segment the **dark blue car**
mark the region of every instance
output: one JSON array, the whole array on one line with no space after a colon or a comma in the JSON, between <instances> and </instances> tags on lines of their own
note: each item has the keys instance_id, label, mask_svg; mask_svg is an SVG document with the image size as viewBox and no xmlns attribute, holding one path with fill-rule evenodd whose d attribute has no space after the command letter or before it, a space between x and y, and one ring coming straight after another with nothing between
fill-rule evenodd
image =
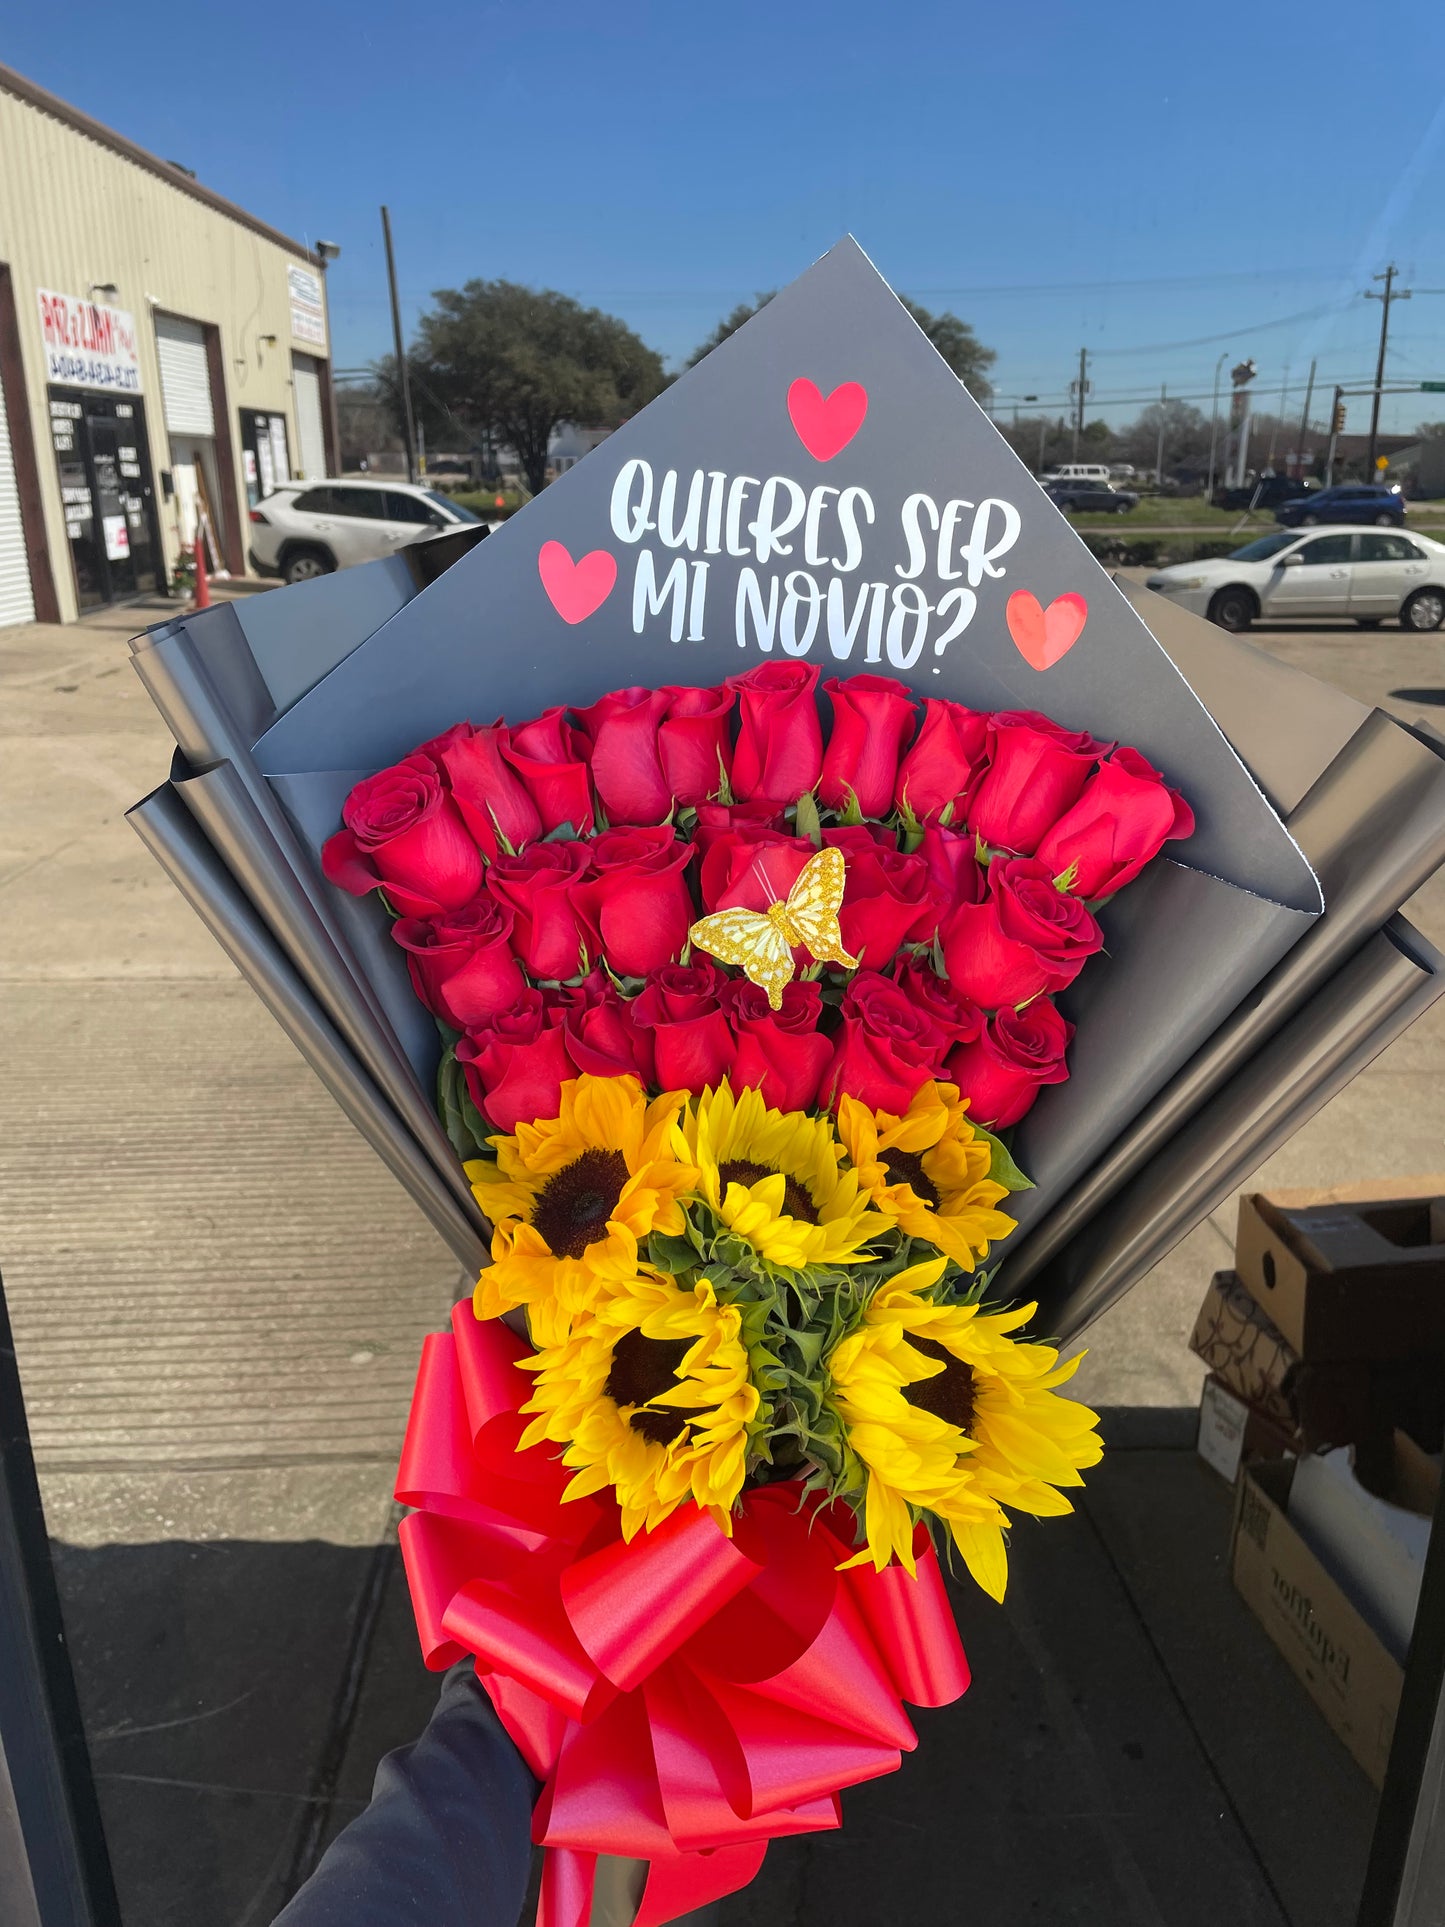
<instances>
[{"instance_id":1,"label":"dark blue car","mask_svg":"<svg viewBox=\"0 0 1445 1927\"><path fill-rule=\"evenodd\" d=\"M1282 525L1292 527L1331 523L1361 525L1402 526L1406 515L1405 501L1399 489L1382 484L1348 483L1317 491L1280 505L1275 511L1275 520Z\"/></svg>"}]
</instances>

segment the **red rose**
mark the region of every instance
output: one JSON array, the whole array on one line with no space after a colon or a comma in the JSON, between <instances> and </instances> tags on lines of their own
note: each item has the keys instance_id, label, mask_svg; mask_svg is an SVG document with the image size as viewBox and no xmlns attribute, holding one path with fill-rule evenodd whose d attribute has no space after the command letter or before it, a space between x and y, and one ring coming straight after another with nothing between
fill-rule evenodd
<instances>
[{"instance_id":1,"label":"red rose","mask_svg":"<svg viewBox=\"0 0 1445 1927\"><path fill-rule=\"evenodd\" d=\"M632 1022L651 1033L655 1086L664 1091L685 1089L695 1094L718 1084L731 1068L735 1046L732 1029L720 1000L729 980L715 965L705 962L694 966L668 965L653 973L642 993L631 1003Z\"/></svg>"},{"instance_id":2,"label":"red rose","mask_svg":"<svg viewBox=\"0 0 1445 1927\"><path fill-rule=\"evenodd\" d=\"M923 723L916 740L900 762L894 791L897 805L921 822L936 821L951 806L950 824L961 824L970 795L986 767L988 716L946 699L925 699Z\"/></svg>"},{"instance_id":3,"label":"red rose","mask_svg":"<svg viewBox=\"0 0 1445 1927\"><path fill-rule=\"evenodd\" d=\"M712 840L701 860L699 877L700 897L706 913L736 906L764 912L771 903L786 899L797 877L815 851L811 841L768 830L740 830L721 833Z\"/></svg>"},{"instance_id":4,"label":"red rose","mask_svg":"<svg viewBox=\"0 0 1445 1927\"><path fill-rule=\"evenodd\" d=\"M981 1033L985 1019L978 1007L957 995L948 981L940 977L928 962L913 958L907 961L900 960L892 973L894 980L914 1004L928 1015L950 1044L972 1041Z\"/></svg>"},{"instance_id":5,"label":"red rose","mask_svg":"<svg viewBox=\"0 0 1445 1927\"><path fill-rule=\"evenodd\" d=\"M996 859L989 865L989 896L980 904L958 906L940 931L943 953L954 992L990 1011L1021 1004L1043 991L1053 992L1073 981L1088 957L1102 948L1102 931L1080 900L1057 889L1047 866L1032 858Z\"/></svg>"},{"instance_id":6,"label":"red rose","mask_svg":"<svg viewBox=\"0 0 1445 1927\"><path fill-rule=\"evenodd\" d=\"M441 766L454 802L474 839L489 858L506 851L518 852L542 834L542 821L529 792L503 755L511 734L499 720L494 725L476 728L469 723L459 724L415 753L426 753Z\"/></svg>"},{"instance_id":7,"label":"red rose","mask_svg":"<svg viewBox=\"0 0 1445 1927\"><path fill-rule=\"evenodd\" d=\"M816 706L817 667L797 661L765 663L728 681L725 686L739 698L739 736L734 752L731 788L740 801L761 800L788 805L816 786L822 766L822 733Z\"/></svg>"},{"instance_id":8,"label":"red rose","mask_svg":"<svg viewBox=\"0 0 1445 1927\"><path fill-rule=\"evenodd\" d=\"M489 885L496 898L515 912L513 946L515 954L533 979L560 980L575 976L581 967L583 945L595 946L597 936L578 909L573 888L589 869L591 845L576 841L537 843L519 857L499 857L490 867Z\"/></svg>"},{"instance_id":9,"label":"red rose","mask_svg":"<svg viewBox=\"0 0 1445 1927\"><path fill-rule=\"evenodd\" d=\"M578 711L578 721L591 745L590 763L592 780L609 822L615 825L659 825L671 814L673 795L664 776L659 747L659 723L669 701L668 691L632 687L608 693L588 709Z\"/></svg>"},{"instance_id":10,"label":"red rose","mask_svg":"<svg viewBox=\"0 0 1445 1927\"><path fill-rule=\"evenodd\" d=\"M385 768L355 785L341 810L345 827L326 841L322 851L323 871L331 882L357 896L381 886L403 916L425 917L461 907L483 887L483 860L429 758Z\"/></svg>"},{"instance_id":11,"label":"red rose","mask_svg":"<svg viewBox=\"0 0 1445 1927\"><path fill-rule=\"evenodd\" d=\"M574 891L574 902L589 928L597 933L601 956L617 976L643 976L680 956L696 913L685 875L693 853L692 844L678 841L669 825L608 830L589 845L593 867Z\"/></svg>"},{"instance_id":12,"label":"red rose","mask_svg":"<svg viewBox=\"0 0 1445 1927\"><path fill-rule=\"evenodd\" d=\"M958 1046L947 1059L946 1073L969 1102L969 1118L990 1130L1002 1129L1017 1121L1031 1108L1041 1086L1067 1080L1065 1052L1073 1034L1073 1026L1066 1022L1048 998L1038 998L1023 1011L1004 1010L989 1019L981 1035Z\"/></svg>"},{"instance_id":13,"label":"red rose","mask_svg":"<svg viewBox=\"0 0 1445 1927\"><path fill-rule=\"evenodd\" d=\"M1066 731L1041 714L1026 711L998 713L989 720L989 767L968 807L967 822L989 846L1019 854L1032 855L1050 828L1075 804L1104 747L1086 733Z\"/></svg>"},{"instance_id":14,"label":"red rose","mask_svg":"<svg viewBox=\"0 0 1445 1927\"><path fill-rule=\"evenodd\" d=\"M839 919L845 949L876 969L883 969L905 941L930 942L949 903L933 888L923 856L901 854L889 832L877 838L863 825L825 831L824 843L842 849L846 860L845 892Z\"/></svg>"},{"instance_id":15,"label":"red rose","mask_svg":"<svg viewBox=\"0 0 1445 1927\"><path fill-rule=\"evenodd\" d=\"M785 831L785 814L782 807L764 801L730 806L716 803L705 803L697 806L693 837L700 854L704 854L721 837L735 831L750 835L755 832L771 830L781 832Z\"/></svg>"},{"instance_id":16,"label":"red rose","mask_svg":"<svg viewBox=\"0 0 1445 1927\"><path fill-rule=\"evenodd\" d=\"M408 968L416 995L433 1013L457 1030L467 1030L513 1005L528 987L510 947L515 913L484 892L460 909L432 919L403 918L392 925L392 938L406 950Z\"/></svg>"},{"instance_id":17,"label":"red rose","mask_svg":"<svg viewBox=\"0 0 1445 1927\"><path fill-rule=\"evenodd\" d=\"M783 989L781 1009L772 1011L765 990L743 978L729 981L721 996L736 1038L736 1053L728 1075L735 1091L756 1086L769 1106L784 1112L806 1110L814 1106L822 1077L832 1057L832 1043L817 1032L823 1009L821 987L815 982L792 981Z\"/></svg>"},{"instance_id":18,"label":"red rose","mask_svg":"<svg viewBox=\"0 0 1445 1927\"><path fill-rule=\"evenodd\" d=\"M594 824L592 793L586 760L587 738L567 721L565 709L555 706L530 722L512 730L501 754L524 782L537 809L546 833L567 823L579 836L589 834Z\"/></svg>"},{"instance_id":19,"label":"red rose","mask_svg":"<svg viewBox=\"0 0 1445 1927\"><path fill-rule=\"evenodd\" d=\"M1088 899L1110 895L1132 880L1157 855L1165 841L1190 835L1194 828L1194 814L1180 793L1168 787L1160 773L1136 750L1121 745L1087 781L1078 801L1051 828L1039 846L1038 858L1057 876L1076 865L1076 873L1068 886L1074 895Z\"/></svg>"},{"instance_id":20,"label":"red rose","mask_svg":"<svg viewBox=\"0 0 1445 1927\"><path fill-rule=\"evenodd\" d=\"M678 687L664 691L670 700L658 733L662 767L670 793L681 806L702 806L719 793L725 777L730 780L732 760L730 722L735 702L730 688Z\"/></svg>"},{"instance_id":21,"label":"red rose","mask_svg":"<svg viewBox=\"0 0 1445 1927\"><path fill-rule=\"evenodd\" d=\"M975 840L971 832L955 832L931 822L925 829L917 853L924 858L930 879L946 905L979 902L987 892L986 873L975 855Z\"/></svg>"},{"instance_id":22,"label":"red rose","mask_svg":"<svg viewBox=\"0 0 1445 1927\"><path fill-rule=\"evenodd\" d=\"M631 1006L600 971L593 971L581 984L543 991L544 1006L554 1022L561 1020L569 1057L579 1071L598 1076L635 1075L645 1087L654 1081L650 1033L637 1027L632 1021Z\"/></svg>"},{"instance_id":23,"label":"red rose","mask_svg":"<svg viewBox=\"0 0 1445 1927\"><path fill-rule=\"evenodd\" d=\"M882 817L890 812L901 746L911 734L915 715L914 699L906 686L891 677L859 674L846 678L832 678L823 685L833 704L833 723L818 784L819 801L832 809L844 810L850 793L856 800L857 812L866 817Z\"/></svg>"},{"instance_id":24,"label":"red rose","mask_svg":"<svg viewBox=\"0 0 1445 1927\"><path fill-rule=\"evenodd\" d=\"M872 970L862 970L850 981L841 1006L842 1025L836 1040L833 1058L823 1080L821 1101L834 1108L842 1094L852 1095L868 1108L903 1116L920 1085L939 1074L949 1041L930 1014L912 1001L904 988Z\"/></svg>"},{"instance_id":25,"label":"red rose","mask_svg":"<svg viewBox=\"0 0 1445 1927\"><path fill-rule=\"evenodd\" d=\"M561 1085L578 1074L568 1055L563 1029L545 1011L541 992L529 989L511 1010L501 1013L488 1024L458 1041L456 1052L474 1105L495 1131L511 1134L520 1121L550 1120L559 1116Z\"/></svg>"}]
</instances>

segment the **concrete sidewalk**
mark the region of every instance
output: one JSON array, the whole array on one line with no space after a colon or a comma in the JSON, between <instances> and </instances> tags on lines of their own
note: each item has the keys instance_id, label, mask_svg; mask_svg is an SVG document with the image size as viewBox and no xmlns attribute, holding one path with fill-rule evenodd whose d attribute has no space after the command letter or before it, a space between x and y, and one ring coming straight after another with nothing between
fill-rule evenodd
<instances>
[{"instance_id":1,"label":"concrete sidewalk","mask_svg":"<svg viewBox=\"0 0 1445 1927\"><path fill-rule=\"evenodd\" d=\"M129 1927L264 1927L327 1835L364 1800L377 1753L416 1731L435 1692L420 1668L392 1548L390 1485L421 1335L440 1324L461 1283L449 1254L336 1111L121 819L124 809L165 776L172 746L128 663L127 635L163 608L109 613L70 628L0 630L0 1053L11 1128L0 1142L0 1252L93 1752ZM899 1778L853 1795L842 1839L775 1849L765 1881L728 1919L840 1927L886 1918L900 1860L921 1927L955 1918L960 1893L975 1892L978 1920L1200 1922L1217 1917L1315 1927L1344 1922L1368 1827L1369 1791L1238 1607L1222 1577L1228 1498L1185 1453L1121 1453L1098 1475L1080 1519L1018 1534L1018 1577L1005 1614L963 1606L980 1684L955 1714L925 1716L925 1748ZM1445 1014L1420 1024L1267 1166L1271 1183L1329 1182L1437 1169L1445 1115ZM1080 1384L1095 1403L1172 1413L1180 1437L1202 1374L1184 1344L1210 1271L1227 1260L1233 1220L1226 1206L1093 1330ZM1417 707L1387 691L1441 682L1438 639L1342 630L1260 634L1264 646L1408 717ZM1299 1810L1294 1837L1239 1761L1265 1730L1309 1763L1328 1824ZM1428 936L1445 943L1445 885L1434 882L1411 911ZM1192 1884L1158 1844L1170 1831L1208 1867ZM1243 1694L1223 1690L1221 1653ZM960 1890L957 1854L978 1871Z\"/></svg>"}]
</instances>

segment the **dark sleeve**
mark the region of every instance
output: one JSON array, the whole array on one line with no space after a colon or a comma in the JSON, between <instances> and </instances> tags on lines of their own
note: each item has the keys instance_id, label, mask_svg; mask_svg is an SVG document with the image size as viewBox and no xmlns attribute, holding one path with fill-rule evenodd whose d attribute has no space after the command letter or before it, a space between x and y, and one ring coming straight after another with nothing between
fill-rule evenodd
<instances>
[{"instance_id":1,"label":"dark sleeve","mask_svg":"<svg viewBox=\"0 0 1445 1927\"><path fill-rule=\"evenodd\" d=\"M314 1873L277 1918L273 1927L517 1927L530 1869L530 1824L536 1786L468 1665L448 1674L433 1718L417 1741L384 1757L377 1771L371 1803L332 1843Z\"/></svg>"}]
</instances>

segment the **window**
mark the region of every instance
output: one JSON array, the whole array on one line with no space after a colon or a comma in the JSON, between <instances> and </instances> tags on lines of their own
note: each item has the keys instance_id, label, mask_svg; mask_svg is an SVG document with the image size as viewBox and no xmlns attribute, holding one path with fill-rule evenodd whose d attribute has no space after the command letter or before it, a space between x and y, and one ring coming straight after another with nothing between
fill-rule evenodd
<instances>
[{"instance_id":1,"label":"window","mask_svg":"<svg viewBox=\"0 0 1445 1927\"><path fill-rule=\"evenodd\" d=\"M1370 533L1360 535L1359 560L1363 562L1396 562L1424 560L1423 554L1410 540L1402 535L1387 533Z\"/></svg>"},{"instance_id":2,"label":"window","mask_svg":"<svg viewBox=\"0 0 1445 1927\"><path fill-rule=\"evenodd\" d=\"M306 490L295 499L294 508L300 512L327 515L341 512L336 507L334 498L337 491L328 487L320 487Z\"/></svg>"},{"instance_id":3,"label":"window","mask_svg":"<svg viewBox=\"0 0 1445 1927\"><path fill-rule=\"evenodd\" d=\"M330 491L335 501L334 513L351 518L360 519L388 520L387 502L388 498L384 491L345 487L336 487Z\"/></svg>"},{"instance_id":4,"label":"window","mask_svg":"<svg viewBox=\"0 0 1445 1927\"><path fill-rule=\"evenodd\" d=\"M427 495L429 500L437 504L450 518L464 523L473 524L479 523L482 518L463 506L453 498L436 490L428 490Z\"/></svg>"},{"instance_id":5,"label":"window","mask_svg":"<svg viewBox=\"0 0 1445 1927\"><path fill-rule=\"evenodd\" d=\"M1254 562L1268 560L1284 549L1291 547L1299 538L1296 530L1283 530L1260 538L1232 552L1229 558Z\"/></svg>"},{"instance_id":6,"label":"window","mask_svg":"<svg viewBox=\"0 0 1445 1927\"><path fill-rule=\"evenodd\" d=\"M1335 565L1350 562L1354 537L1349 534L1338 534L1315 539L1307 543L1301 552L1304 563L1308 565Z\"/></svg>"},{"instance_id":7,"label":"window","mask_svg":"<svg viewBox=\"0 0 1445 1927\"><path fill-rule=\"evenodd\" d=\"M397 491L388 491L385 496L386 518L390 521L430 526L434 513L425 502L414 496Z\"/></svg>"}]
</instances>

